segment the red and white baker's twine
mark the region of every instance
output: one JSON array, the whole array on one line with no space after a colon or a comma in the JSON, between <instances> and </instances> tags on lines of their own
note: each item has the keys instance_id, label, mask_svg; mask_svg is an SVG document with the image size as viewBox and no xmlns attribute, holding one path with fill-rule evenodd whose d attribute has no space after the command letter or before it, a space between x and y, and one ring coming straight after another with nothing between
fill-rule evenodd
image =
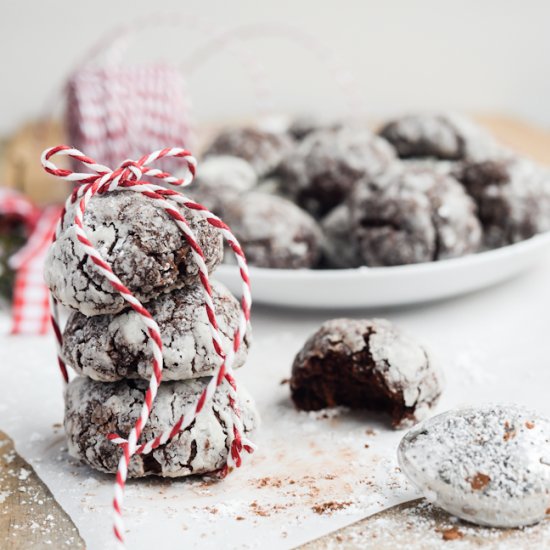
<instances>
[{"instance_id":1,"label":"red and white baker's twine","mask_svg":"<svg viewBox=\"0 0 550 550\"><path fill-rule=\"evenodd\" d=\"M242 461L241 454L243 449L251 454L255 447L245 436L236 399L236 385L232 367L235 355L244 339L250 319L251 296L247 263L241 247L227 225L203 206L176 191L142 180L143 176L159 179L172 186L185 187L193 181L197 162L186 149L168 148L156 151L135 161L127 160L114 171L96 162L76 149L62 145L45 150L41 158L43 167L48 173L79 185L68 198L57 225L54 242L64 229L64 219L69 208L76 203L74 221L76 237L91 260L112 286L140 316L147 329L153 354L153 371L139 418L126 439L116 434L109 434L109 439L123 449L116 477L114 501L114 532L120 544L124 546L124 525L122 519L122 505L130 460L134 454L145 454L166 443L189 426L221 384L225 383L228 389L233 425L228 436L229 446L228 462L224 474L232 467L239 467ZM118 190L129 190L141 193L170 215L190 246L193 257L198 267L200 281L204 290L205 308L209 321L214 349L220 358L219 366L195 403L191 405L171 428L150 441L138 445L138 441L150 414L162 377L163 361L160 329L148 311L121 281L88 238L83 218L92 196ZM224 350L215 312L207 268L203 252L186 220L174 203L199 213L208 223L220 231L235 254L242 281L241 311L231 346ZM187 175L182 179L150 166L157 160L171 157L181 159L186 163ZM68 372L61 353L62 335L58 319L58 302L51 296L52 323L57 340L59 365L64 379L68 383ZM58 168L50 159L55 155L68 156L86 165L93 173L80 173Z\"/></svg>"}]
</instances>

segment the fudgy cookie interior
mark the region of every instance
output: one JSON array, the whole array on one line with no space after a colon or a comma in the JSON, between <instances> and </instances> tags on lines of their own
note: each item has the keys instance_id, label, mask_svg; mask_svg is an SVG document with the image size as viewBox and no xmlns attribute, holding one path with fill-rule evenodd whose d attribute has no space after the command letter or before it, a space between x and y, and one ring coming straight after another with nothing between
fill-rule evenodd
<instances>
[{"instance_id":1,"label":"fudgy cookie interior","mask_svg":"<svg viewBox=\"0 0 550 550\"><path fill-rule=\"evenodd\" d=\"M405 406L403 394L389 389L381 373L375 369L375 364L369 352L369 332L364 335L366 345L364 349L349 356L329 351L322 357L309 357L301 370L293 375L291 382L291 393L293 401L299 409L309 411L319 410L340 405L347 406L353 409L363 409L390 414L393 425L398 425L404 418L414 418L414 408Z\"/></svg>"}]
</instances>

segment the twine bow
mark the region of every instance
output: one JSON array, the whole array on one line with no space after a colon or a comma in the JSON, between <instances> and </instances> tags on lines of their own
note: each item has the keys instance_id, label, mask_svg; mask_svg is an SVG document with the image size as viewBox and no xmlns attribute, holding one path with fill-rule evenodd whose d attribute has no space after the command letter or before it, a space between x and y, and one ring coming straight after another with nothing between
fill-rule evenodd
<instances>
[{"instance_id":1,"label":"twine bow","mask_svg":"<svg viewBox=\"0 0 550 550\"><path fill-rule=\"evenodd\" d=\"M153 354L153 371L139 417L126 439L114 433L108 435L109 440L121 446L123 452L118 466L113 503L114 513L114 533L120 544L124 546L124 524L122 518L122 505L130 460L134 454L145 454L166 443L183 431L191 424L222 383L227 386L233 425L228 437L229 449L227 464L222 471L223 476L233 467L239 467L242 461L241 454L244 448L250 454L256 447L244 437L244 429L237 404L236 385L232 367L236 353L243 341L250 319L251 294L246 258L237 240L224 222L201 205L177 191L142 180L145 176L158 179L171 186L185 187L193 181L197 162L188 150L180 148L166 148L141 157L138 161L127 160L114 170L98 163L77 150L64 144L45 150L40 158L45 171L64 180L79 184L68 198L60 216L54 236L54 242L64 229L64 221L68 209L77 202L73 224L77 239L97 269L141 318L146 328ZM152 200L170 216L186 239L198 268L200 282L204 290L205 307L210 327L213 346L220 359L217 369L195 403L189 406L174 425L151 441L137 445L138 441L147 422L162 378L163 360L160 328L149 312L116 275L87 236L84 220L84 215L93 196L118 190L128 190L138 192ZM204 255L193 231L176 205L196 212L208 223L220 231L234 253L238 264L242 281L241 311L231 346L224 349L215 312L208 272ZM57 299L51 294L51 319L56 337L59 367L66 384L69 379L66 365L61 354L63 340L59 320ZM170 157L181 159L185 162L186 173L181 179L150 165L161 159ZM56 155L68 156L86 165L93 173L81 173L59 168L50 159Z\"/></svg>"}]
</instances>

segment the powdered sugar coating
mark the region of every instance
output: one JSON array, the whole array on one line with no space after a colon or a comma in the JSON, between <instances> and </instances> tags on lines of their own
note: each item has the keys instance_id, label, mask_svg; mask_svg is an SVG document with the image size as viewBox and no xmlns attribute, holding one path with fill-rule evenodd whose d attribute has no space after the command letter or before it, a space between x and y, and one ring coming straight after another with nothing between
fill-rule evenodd
<instances>
[{"instance_id":1,"label":"powdered sugar coating","mask_svg":"<svg viewBox=\"0 0 550 550\"><path fill-rule=\"evenodd\" d=\"M257 183L258 179L256 174L250 163L243 159L235 156L226 155L212 156L206 158L199 166L193 187L197 188L206 187L217 190L241 193L251 190Z\"/></svg>"},{"instance_id":2,"label":"powdered sugar coating","mask_svg":"<svg viewBox=\"0 0 550 550\"><path fill-rule=\"evenodd\" d=\"M183 234L169 215L156 205L152 200L133 191L119 191L93 197L84 215L84 224L91 243L112 267L114 272L140 301L146 302L168 291L197 281L198 268ZM65 229L57 240L50 248L45 265L45 280L53 295L63 304L77 310L86 315L116 313L126 307L126 302L100 273L77 240L73 223L74 205L65 216ZM194 232L203 251L208 269L211 273L223 257L222 235L196 213L173 204L175 208L180 210Z\"/></svg>"},{"instance_id":3,"label":"powdered sugar coating","mask_svg":"<svg viewBox=\"0 0 550 550\"><path fill-rule=\"evenodd\" d=\"M322 233L316 221L306 212L286 199L278 196L259 192L251 192L225 204L225 221L229 225L243 247L248 261L252 265L260 267L296 269L314 267L317 263L321 255Z\"/></svg>"},{"instance_id":4,"label":"powdered sugar coating","mask_svg":"<svg viewBox=\"0 0 550 550\"><path fill-rule=\"evenodd\" d=\"M63 338L63 355L65 360L78 373L99 381L110 382L126 378L149 379L152 375L152 355L144 325L139 315L131 309L118 314L87 317L76 311L70 317L65 328ZM162 340L164 361L163 380L181 380L212 375L219 362L219 358L213 346L210 325L204 305L204 289L198 284L165 294L149 302L147 307L159 326ZM222 284L211 280L213 302L223 342L226 347L231 345L238 323L239 303ZM246 359L250 338L248 332L235 358L234 369L243 365Z\"/></svg>"},{"instance_id":5,"label":"powdered sugar coating","mask_svg":"<svg viewBox=\"0 0 550 550\"><path fill-rule=\"evenodd\" d=\"M96 382L84 377L77 377L67 387L65 395L65 430L67 434L69 453L97 470L109 473L115 473L122 452L120 447L109 441L106 436L111 432L116 432L125 437L138 418L147 385L146 381L123 381L112 383ZM221 468L226 464L228 452L227 443L227 431L232 425L228 391L223 384L207 403L192 425L168 442L146 455L134 455L129 466L129 477L156 475L167 477L177 477L212 472ZM149 420L144 428L140 442L149 441L174 425L189 405L196 401L208 380L204 378L186 381L161 383ZM241 410L245 433L249 433L259 425L259 418L254 405L247 392L239 384L237 404Z\"/></svg>"},{"instance_id":6,"label":"powdered sugar coating","mask_svg":"<svg viewBox=\"0 0 550 550\"><path fill-rule=\"evenodd\" d=\"M450 411L427 420L407 433L399 446L398 457L402 470L416 486L447 512L477 524L499 527L515 527L534 523L546 517L550 504L550 421L534 412L516 405L489 405L481 407Z\"/></svg>"},{"instance_id":7,"label":"powdered sugar coating","mask_svg":"<svg viewBox=\"0 0 550 550\"><path fill-rule=\"evenodd\" d=\"M478 251L481 243L481 227L476 215L475 203L465 192L462 186L452 177L426 169L395 165L393 169L385 172L374 178L365 178L357 182L348 200L352 237L356 242L356 249L362 263L371 266L385 266L418 263L457 257Z\"/></svg>"},{"instance_id":8,"label":"powdered sugar coating","mask_svg":"<svg viewBox=\"0 0 550 550\"><path fill-rule=\"evenodd\" d=\"M402 428L413 424L425 417L438 400L442 385L441 374L424 348L385 319L360 320L342 318L327 321L310 337L294 360L290 385L293 400L300 409L317 410L328 406L345 405L355 408L375 409L390 413L395 427Z\"/></svg>"},{"instance_id":9,"label":"powdered sugar coating","mask_svg":"<svg viewBox=\"0 0 550 550\"><path fill-rule=\"evenodd\" d=\"M203 156L220 155L229 155L243 158L251 164L259 177L263 177L276 167L283 158L289 153L293 146L293 141L286 133L269 131L259 127L244 127L228 128L220 132L205 152Z\"/></svg>"},{"instance_id":10,"label":"powdered sugar coating","mask_svg":"<svg viewBox=\"0 0 550 550\"><path fill-rule=\"evenodd\" d=\"M528 238L538 233L550 230L550 172L526 159L514 158L465 163L455 169L455 174L477 203L479 215L484 231L484 243L487 248L493 248L508 245Z\"/></svg>"},{"instance_id":11,"label":"powdered sugar coating","mask_svg":"<svg viewBox=\"0 0 550 550\"><path fill-rule=\"evenodd\" d=\"M199 165L194 184L187 193L192 199L202 204L209 210L223 219L225 218L224 204L228 201L255 188L258 183L258 178L251 164L245 160L236 156L222 155L217 156L213 155L208 157Z\"/></svg>"},{"instance_id":12,"label":"powdered sugar coating","mask_svg":"<svg viewBox=\"0 0 550 550\"><path fill-rule=\"evenodd\" d=\"M344 200L354 183L363 176L373 176L385 169L395 160L395 154L392 147L387 142L373 134L365 128L352 126L315 130L305 137L281 163L275 172L280 184L282 192L315 216L319 218Z\"/></svg>"},{"instance_id":13,"label":"powdered sugar coating","mask_svg":"<svg viewBox=\"0 0 550 550\"><path fill-rule=\"evenodd\" d=\"M404 116L390 121L383 126L379 133L393 145L401 158L428 157L451 160L492 158L497 155L504 154L504 148L496 143L488 133L465 117L452 113L427 113Z\"/></svg>"}]
</instances>

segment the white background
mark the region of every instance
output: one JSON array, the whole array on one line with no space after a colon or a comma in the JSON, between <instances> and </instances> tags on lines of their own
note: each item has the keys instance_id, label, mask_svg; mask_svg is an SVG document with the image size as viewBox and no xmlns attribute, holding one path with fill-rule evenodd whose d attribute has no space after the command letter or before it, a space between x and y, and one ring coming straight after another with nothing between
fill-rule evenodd
<instances>
[{"instance_id":1,"label":"white background","mask_svg":"<svg viewBox=\"0 0 550 550\"><path fill-rule=\"evenodd\" d=\"M550 125L550 81L548 73L550 2L542 0L498 0L447 2L432 0L407 1L343 0L336 2L305 0L256 1L174 0L161 2L96 0L91 2L61 0L57 1L3 0L0 18L0 67L2 71L0 133L10 130L25 119L52 108L46 99L57 91L73 66L106 31L146 14L177 11L187 14L188 25L153 31L142 30L128 58L134 60L159 59L180 62L218 28L265 21L289 23L307 31L340 56L356 75L358 93L365 111L376 115L408 109L448 108L469 111L502 112L521 115L541 124ZM262 62L269 77L268 87L273 90L273 104L281 110L338 113L345 109L345 101L326 68L315 57L282 39L258 39L247 42L249 52ZM225 50L187 78L199 118L248 114L255 109L254 95L245 71L236 57ZM197 17L207 20L207 24L197 24Z\"/></svg>"}]
</instances>

